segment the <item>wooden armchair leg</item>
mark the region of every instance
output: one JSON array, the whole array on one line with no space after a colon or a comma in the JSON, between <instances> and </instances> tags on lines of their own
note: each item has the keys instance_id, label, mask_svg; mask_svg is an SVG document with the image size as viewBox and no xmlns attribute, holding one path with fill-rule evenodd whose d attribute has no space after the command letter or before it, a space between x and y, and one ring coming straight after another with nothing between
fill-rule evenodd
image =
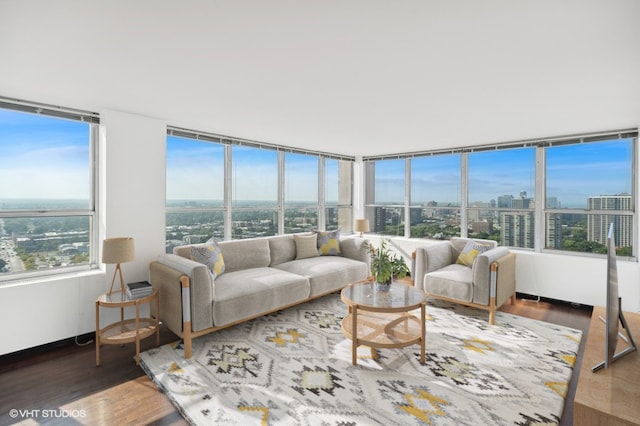
<instances>
[{"instance_id":1,"label":"wooden armchair leg","mask_svg":"<svg viewBox=\"0 0 640 426\"><path fill-rule=\"evenodd\" d=\"M190 330L191 326L191 322L186 322L188 323L184 323L185 329L183 333L183 341L184 359L188 359L192 357L192 338Z\"/></svg>"},{"instance_id":2,"label":"wooden armchair leg","mask_svg":"<svg viewBox=\"0 0 640 426\"><path fill-rule=\"evenodd\" d=\"M516 294L514 293L513 293L510 298L512 306L513 305L515 305L517 300L516 298Z\"/></svg>"},{"instance_id":3,"label":"wooden armchair leg","mask_svg":"<svg viewBox=\"0 0 640 426\"><path fill-rule=\"evenodd\" d=\"M490 325L494 325L495 321L496 309L496 298L494 297L490 297L489 304L489 323Z\"/></svg>"}]
</instances>

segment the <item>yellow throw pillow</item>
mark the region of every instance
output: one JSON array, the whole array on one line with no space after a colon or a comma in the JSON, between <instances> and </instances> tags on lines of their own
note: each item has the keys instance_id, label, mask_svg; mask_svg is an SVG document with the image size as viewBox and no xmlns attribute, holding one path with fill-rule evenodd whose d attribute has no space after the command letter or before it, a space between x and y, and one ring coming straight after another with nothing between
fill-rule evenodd
<instances>
[{"instance_id":1,"label":"yellow throw pillow","mask_svg":"<svg viewBox=\"0 0 640 426\"><path fill-rule=\"evenodd\" d=\"M316 231L317 237L317 241L318 251L321 256L333 255L337 256L341 255L340 242L340 229L332 231Z\"/></svg>"},{"instance_id":2,"label":"yellow throw pillow","mask_svg":"<svg viewBox=\"0 0 640 426\"><path fill-rule=\"evenodd\" d=\"M491 249L491 246L478 243L472 240L469 240L462 251L458 257L456 263L469 267L472 267L473 263L478 255Z\"/></svg>"},{"instance_id":3,"label":"yellow throw pillow","mask_svg":"<svg viewBox=\"0 0 640 426\"><path fill-rule=\"evenodd\" d=\"M206 265L211 272L214 279L225 271L225 266L222 253L218 245L212 237L206 243L197 245L192 245L190 249L190 259Z\"/></svg>"}]
</instances>

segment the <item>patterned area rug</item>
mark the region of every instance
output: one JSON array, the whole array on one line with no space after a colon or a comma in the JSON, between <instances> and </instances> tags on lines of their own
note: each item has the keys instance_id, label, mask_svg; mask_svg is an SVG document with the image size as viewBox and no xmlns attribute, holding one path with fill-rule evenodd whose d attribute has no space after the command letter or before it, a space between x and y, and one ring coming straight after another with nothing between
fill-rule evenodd
<instances>
[{"instance_id":1,"label":"patterned area rug","mask_svg":"<svg viewBox=\"0 0 640 426\"><path fill-rule=\"evenodd\" d=\"M250 425L417 425L422 424L445 425L504 425L557 424L560 419L581 336L581 331L503 313L497 313L496 326L488 325L486 312L438 301L431 302L427 307L427 356L425 366L419 363L420 350L418 345L397 349L380 349L376 360L368 347L358 347L358 366L351 365L351 341L342 336L340 322L347 312L337 293L326 297L195 339L193 357L185 361L180 341L141 354L143 369L168 396L191 424Z\"/></svg>"}]
</instances>

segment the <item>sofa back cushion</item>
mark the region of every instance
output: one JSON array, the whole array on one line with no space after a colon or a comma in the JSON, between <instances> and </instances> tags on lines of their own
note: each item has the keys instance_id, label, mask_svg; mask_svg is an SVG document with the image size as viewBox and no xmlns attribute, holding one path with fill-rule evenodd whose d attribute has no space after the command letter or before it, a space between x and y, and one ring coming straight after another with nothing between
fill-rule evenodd
<instances>
[{"instance_id":1,"label":"sofa back cushion","mask_svg":"<svg viewBox=\"0 0 640 426\"><path fill-rule=\"evenodd\" d=\"M270 250L270 266L274 266L296 259L296 247L293 234L276 236L268 238Z\"/></svg>"},{"instance_id":2,"label":"sofa back cushion","mask_svg":"<svg viewBox=\"0 0 640 426\"><path fill-rule=\"evenodd\" d=\"M252 268L267 267L271 264L269 242L267 238L254 238L256 239L233 240L220 242L219 246L225 261L225 272L230 272Z\"/></svg>"}]
</instances>

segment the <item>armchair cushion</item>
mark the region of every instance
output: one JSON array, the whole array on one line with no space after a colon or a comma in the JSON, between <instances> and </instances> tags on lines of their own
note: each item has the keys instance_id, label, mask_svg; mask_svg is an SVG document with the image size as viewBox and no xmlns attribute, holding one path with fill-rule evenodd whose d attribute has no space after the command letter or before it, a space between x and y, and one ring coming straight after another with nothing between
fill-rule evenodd
<instances>
[{"instance_id":1,"label":"armchair cushion","mask_svg":"<svg viewBox=\"0 0 640 426\"><path fill-rule=\"evenodd\" d=\"M428 273L424 279L424 290L428 293L467 302L472 302L474 291L472 281L472 269L463 265L455 264L451 264L436 271Z\"/></svg>"}]
</instances>

